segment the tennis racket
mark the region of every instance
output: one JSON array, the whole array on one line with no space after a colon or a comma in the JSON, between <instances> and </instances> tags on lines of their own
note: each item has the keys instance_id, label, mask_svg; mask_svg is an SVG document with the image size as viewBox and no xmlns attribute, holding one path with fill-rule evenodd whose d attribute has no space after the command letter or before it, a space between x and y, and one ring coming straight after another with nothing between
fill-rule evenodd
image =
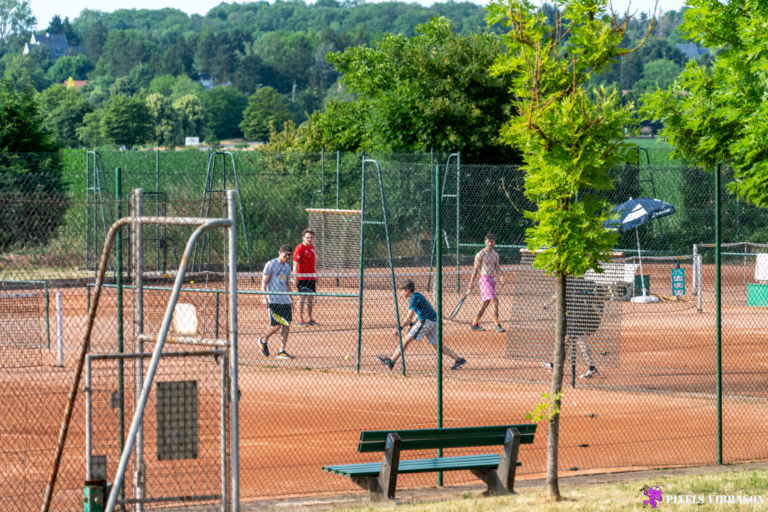
<instances>
[{"instance_id":1,"label":"tennis racket","mask_svg":"<svg viewBox=\"0 0 768 512\"><path fill-rule=\"evenodd\" d=\"M465 300L468 296L471 291L471 289L466 292L466 293L456 306L449 316L448 315L448 319L452 319L457 315L463 304Z\"/></svg>"},{"instance_id":2,"label":"tennis racket","mask_svg":"<svg viewBox=\"0 0 768 512\"><path fill-rule=\"evenodd\" d=\"M289 324L284 318L277 314L270 308L269 307L269 312L272 318L280 324L284 326L289 326Z\"/></svg>"}]
</instances>

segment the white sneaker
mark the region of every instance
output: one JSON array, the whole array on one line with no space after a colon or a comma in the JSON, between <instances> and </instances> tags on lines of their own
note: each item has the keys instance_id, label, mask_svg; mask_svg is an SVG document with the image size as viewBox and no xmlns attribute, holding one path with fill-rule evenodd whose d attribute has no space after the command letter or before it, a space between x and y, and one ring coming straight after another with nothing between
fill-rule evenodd
<instances>
[{"instance_id":1,"label":"white sneaker","mask_svg":"<svg viewBox=\"0 0 768 512\"><path fill-rule=\"evenodd\" d=\"M582 378L590 378L594 376L598 376L599 372L595 366L591 366L584 374L579 377Z\"/></svg>"},{"instance_id":2,"label":"white sneaker","mask_svg":"<svg viewBox=\"0 0 768 512\"><path fill-rule=\"evenodd\" d=\"M553 372L553 364L551 363L545 362L541 362L542 366L547 369L547 370L551 375Z\"/></svg>"}]
</instances>

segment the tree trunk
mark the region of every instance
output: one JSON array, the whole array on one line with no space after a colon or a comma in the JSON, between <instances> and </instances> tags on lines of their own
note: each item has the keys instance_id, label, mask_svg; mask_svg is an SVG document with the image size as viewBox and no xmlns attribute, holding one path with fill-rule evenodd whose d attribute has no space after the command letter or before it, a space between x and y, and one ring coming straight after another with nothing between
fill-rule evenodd
<instances>
[{"instance_id":1,"label":"tree trunk","mask_svg":"<svg viewBox=\"0 0 768 512\"><path fill-rule=\"evenodd\" d=\"M560 400L554 400L562 388L565 355L566 319L566 274L558 274L556 281L556 309L555 322L556 320L554 358L550 394L550 398L559 408ZM561 499L558 480L558 454L559 432L559 413L552 416L548 431L547 474L547 498L551 501L557 501Z\"/></svg>"}]
</instances>

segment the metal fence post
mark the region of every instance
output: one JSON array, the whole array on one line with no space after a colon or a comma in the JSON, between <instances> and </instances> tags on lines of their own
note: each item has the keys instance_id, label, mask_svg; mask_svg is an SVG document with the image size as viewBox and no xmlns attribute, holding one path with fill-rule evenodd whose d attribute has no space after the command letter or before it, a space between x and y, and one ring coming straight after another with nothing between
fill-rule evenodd
<instances>
[{"instance_id":1,"label":"metal fence post","mask_svg":"<svg viewBox=\"0 0 768 512\"><path fill-rule=\"evenodd\" d=\"M217 291L215 294L215 334L214 338L219 339L219 325L220 303L220 292Z\"/></svg>"},{"instance_id":2,"label":"metal fence post","mask_svg":"<svg viewBox=\"0 0 768 512\"><path fill-rule=\"evenodd\" d=\"M62 291L56 291L56 307L55 305L56 313L57 345L57 363L58 367L63 367L63 310Z\"/></svg>"},{"instance_id":3,"label":"metal fence post","mask_svg":"<svg viewBox=\"0 0 768 512\"><path fill-rule=\"evenodd\" d=\"M325 153L324 148L322 148L321 153L321 188L322 192L321 194L322 208L325 208L326 205L325 202Z\"/></svg>"},{"instance_id":4,"label":"metal fence post","mask_svg":"<svg viewBox=\"0 0 768 512\"><path fill-rule=\"evenodd\" d=\"M715 168L715 262L715 283L716 317L716 369L717 391L717 465L722 465L723 461L722 426L722 364L721 355L722 351L721 338L721 268L720 233L721 227L720 222L721 218L720 205L721 201L720 184L721 164L717 164Z\"/></svg>"},{"instance_id":5,"label":"metal fence post","mask_svg":"<svg viewBox=\"0 0 768 512\"><path fill-rule=\"evenodd\" d=\"M143 341L139 338L143 331L143 271L144 267L143 256L143 226L138 220L143 214L143 189L136 189L133 196L134 202L132 213L132 224L131 228L134 269L133 281L134 297L133 301L134 309L134 345L136 353L143 353ZM141 500L144 496L143 490L144 484L143 441L143 416L136 433L134 459L134 499ZM141 395L143 383L143 359L138 359L134 367L134 384L135 400ZM139 500L136 504L136 511L141 512L144 504Z\"/></svg>"},{"instance_id":6,"label":"metal fence post","mask_svg":"<svg viewBox=\"0 0 768 512\"><path fill-rule=\"evenodd\" d=\"M227 368L226 355L221 359L220 366L220 437L221 491L222 495L220 512L227 512L228 509L227 504L228 481L227 472L227 414L227 383L226 379ZM218 291L216 295L218 304ZM218 318L218 308L217 310L217 320ZM216 335L217 340L219 335Z\"/></svg>"},{"instance_id":7,"label":"metal fence post","mask_svg":"<svg viewBox=\"0 0 768 512\"><path fill-rule=\"evenodd\" d=\"M443 424L443 397L442 382L443 378L442 371L442 350L443 346L442 331L443 324L442 317L442 244L438 238L436 248L436 269L435 288L437 323L436 321L437 353L437 428L442 428ZM438 234L441 229L441 193L435 193L435 223ZM437 486L443 486L443 472L438 472ZM439 178L440 169L438 165L435 169L435 176L436 182ZM438 458L442 457L443 451L440 447L438 450Z\"/></svg>"},{"instance_id":8,"label":"metal fence post","mask_svg":"<svg viewBox=\"0 0 768 512\"><path fill-rule=\"evenodd\" d=\"M231 494L232 502L232 512L240 511L239 502L239 411L238 346L237 301L237 235L236 222L237 218L236 207L236 191L227 190L228 217L231 222L229 229L229 252L228 256L229 286L229 330L230 352L231 402L231 464L232 490Z\"/></svg>"},{"instance_id":9,"label":"metal fence post","mask_svg":"<svg viewBox=\"0 0 768 512\"><path fill-rule=\"evenodd\" d=\"M356 370L359 374L361 367L360 363L361 355L362 331L363 300L364 282L364 253L365 247L364 243L365 237L365 217L366 189L365 156L363 153L362 160L362 169L361 208L360 246L359 263L358 310L358 334L357 339Z\"/></svg>"},{"instance_id":10,"label":"metal fence post","mask_svg":"<svg viewBox=\"0 0 768 512\"><path fill-rule=\"evenodd\" d=\"M116 254L115 273L116 282L117 330L117 353L123 353L124 347L124 306L123 299L122 258L122 228L117 231L115 250ZM121 456L124 448L125 432L124 387L124 362L121 358L117 361L117 391L120 398L120 403L118 409L118 456ZM116 219L122 218L122 173L121 168L117 167L115 173ZM120 497L124 500L124 486L120 491Z\"/></svg>"},{"instance_id":11,"label":"metal fence post","mask_svg":"<svg viewBox=\"0 0 768 512\"><path fill-rule=\"evenodd\" d=\"M340 153L337 149L336 156L336 209L340 208L339 204L340 178L339 173L340 175Z\"/></svg>"},{"instance_id":12,"label":"metal fence post","mask_svg":"<svg viewBox=\"0 0 768 512\"><path fill-rule=\"evenodd\" d=\"M91 372L91 356L87 355L85 359L85 446L86 472L86 481L91 480L92 478L92 437L91 426L92 413L91 408L92 394L91 385L92 387Z\"/></svg>"},{"instance_id":13,"label":"metal fence post","mask_svg":"<svg viewBox=\"0 0 768 512\"><path fill-rule=\"evenodd\" d=\"M89 263L89 220L90 192L90 151L86 150L86 166L85 187L86 191L85 220L85 268L88 269Z\"/></svg>"},{"instance_id":14,"label":"metal fence post","mask_svg":"<svg viewBox=\"0 0 768 512\"><path fill-rule=\"evenodd\" d=\"M460 293L461 280L460 275L460 196L461 198L460 189L460 183L461 179L460 174L460 152L457 152L456 191L456 259L457 281L457 285L456 289L457 293Z\"/></svg>"},{"instance_id":15,"label":"metal fence post","mask_svg":"<svg viewBox=\"0 0 768 512\"><path fill-rule=\"evenodd\" d=\"M159 149L155 149L155 191L156 195L155 210L155 216L160 216L160 196L159 159ZM156 255L155 266L157 270L160 270L160 257L161 245L160 226L156 226Z\"/></svg>"},{"instance_id":16,"label":"metal fence post","mask_svg":"<svg viewBox=\"0 0 768 512\"><path fill-rule=\"evenodd\" d=\"M44 284L44 306L45 312L46 334L46 344L47 348L50 348L50 330L49 307L49 290L46 281Z\"/></svg>"}]
</instances>

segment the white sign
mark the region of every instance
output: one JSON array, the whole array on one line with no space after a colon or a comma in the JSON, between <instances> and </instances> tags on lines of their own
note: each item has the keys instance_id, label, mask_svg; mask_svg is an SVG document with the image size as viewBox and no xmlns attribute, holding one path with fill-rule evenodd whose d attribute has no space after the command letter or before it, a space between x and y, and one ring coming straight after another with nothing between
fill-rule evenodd
<instances>
[{"instance_id":1,"label":"white sign","mask_svg":"<svg viewBox=\"0 0 768 512\"><path fill-rule=\"evenodd\" d=\"M196 146L200 144L199 137L186 137L185 140L185 146Z\"/></svg>"}]
</instances>

